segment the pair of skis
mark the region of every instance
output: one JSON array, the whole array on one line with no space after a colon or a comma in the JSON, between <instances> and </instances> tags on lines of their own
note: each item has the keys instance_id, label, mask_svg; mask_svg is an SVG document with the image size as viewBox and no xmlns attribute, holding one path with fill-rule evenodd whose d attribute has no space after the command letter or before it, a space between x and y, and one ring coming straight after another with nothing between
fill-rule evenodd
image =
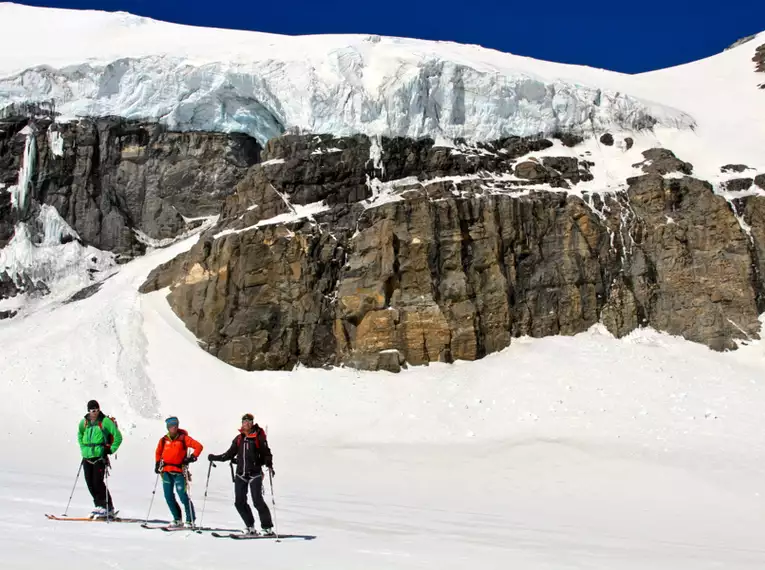
<instances>
[{"instance_id":1,"label":"pair of skis","mask_svg":"<svg viewBox=\"0 0 765 570\"><path fill-rule=\"evenodd\" d=\"M229 529L225 529L209 527L200 527L196 526L192 527L169 525L161 525L141 524L142 528L150 530L160 530L166 532L177 532L181 531L194 532L200 534L204 532L216 531L219 532L234 532Z\"/></svg>"},{"instance_id":2,"label":"pair of skis","mask_svg":"<svg viewBox=\"0 0 765 570\"><path fill-rule=\"evenodd\" d=\"M45 514L46 518L50 520L65 521L88 522L97 522L120 523L140 523L145 521L141 519L130 518L126 518L115 516L81 517L59 516L49 514Z\"/></svg>"},{"instance_id":3,"label":"pair of skis","mask_svg":"<svg viewBox=\"0 0 765 570\"><path fill-rule=\"evenodd\" d=\"M156 520L148 521L149 525L144 519L116 517L107 518L103 517L94 518L88 517L80 517L60 516L45 514L46 518L50 520L84 522L133 523L139 523L142 528L167 532L187 531L201 534L208 531L213 537L220 538L228 538L236 540L275 539L277 542L283 539L293 539L312 540L317 537L310 535L281 534L279 535L246 534L243 532L227 532L228 529L224 529L205 527L188 528L186 527L163 524L166 521Z\"/></svg>"},{"instance_id":4,"label":"pair of skis","mask_svg":"<svg viewBox=\"0 0 765 570\"><path fill-rule=\"evenodd\" d=\"M274 539L278 542L284 539L294 539L311 540L315 538L314 536L304 535L282 534L277 535L273 534L266 535L260 534L246 534L242 532L226 533L212 532L211 535L217 538L228 538L236 540Z\"/></svg>"},{"instance_id":5,"label":"pair of skis","mask_svg":"<svg viewBox=\"0 0 765 570\"><path fill-rule=\"evenodd\" d=\"M307 540L314 537L299 535L253 534L247 534L243 532L226 529L203 527L188 527L169 525L156 526L141 524L142 528L153 530L160 530L166 532L171 532L186 531L201 534L205 532L210 532L213 537L220 538L229 538L237 540L260 539L276 539L277 541L283 538L301 538Z\"/></svg>"}]
</instances>

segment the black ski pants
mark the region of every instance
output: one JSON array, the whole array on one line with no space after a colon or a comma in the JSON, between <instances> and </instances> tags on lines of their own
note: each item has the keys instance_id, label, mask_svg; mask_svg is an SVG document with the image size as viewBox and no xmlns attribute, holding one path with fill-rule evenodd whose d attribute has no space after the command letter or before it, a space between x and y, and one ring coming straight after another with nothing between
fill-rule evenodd
<instances>
[{"instance_id":1,"label":"black ski pants","mask_svg":"<svg viewBox=\"0 0 765 570\"><path fill-rule=\"evenodd\" d=\"M114 505L111 496L107 491L105 481L107 464L102 458L93 462L83 458L83 467L85 480L96 507L107 508L107 499L109 509L114 509Z\"/></svg>"},{"instance_id":2,"label":"black ski pants","mask_svg":"<svg viewBox=\"0 0 765 570\"><path fill-rule=\"evenodd\" d=\"M246 527L254 527L254 517L247 500L248 488L251 491L253 503L259 515L261 528L271 528L273 525L270 511L263 497L262 491L263 487L263 479L262 474L255 477L244 479L238 475L235 478L235 505Z\"/></svg>"}]
</instances>

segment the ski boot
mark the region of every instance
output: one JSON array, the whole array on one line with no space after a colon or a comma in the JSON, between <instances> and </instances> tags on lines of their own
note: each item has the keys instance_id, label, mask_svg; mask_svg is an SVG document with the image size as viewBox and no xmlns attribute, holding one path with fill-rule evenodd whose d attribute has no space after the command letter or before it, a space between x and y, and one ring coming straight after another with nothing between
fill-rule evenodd
<instances>
[{"instance_id":1,"label":"ski boot","mask_svg":"<svg viewBox=\"0 0 765 570\"><path fill-rule=\"evenodd\" d=\"M94 520L99 519L105 518L107 514L107 512L105 508L101 507L95 507L91 513L90 518Z\"/></svg>"},{"instance_id":2,"label":"ski boot","mask_svg":"<svg viewBox=\"0 0 765 570\"><path fill-rule=\"evenodd\" d=\"M275 534L273 527L268 527L270 528L263 528L260 534L265 537L271 537L276 536L276 532Z\"/></svg>"}]
</instances>

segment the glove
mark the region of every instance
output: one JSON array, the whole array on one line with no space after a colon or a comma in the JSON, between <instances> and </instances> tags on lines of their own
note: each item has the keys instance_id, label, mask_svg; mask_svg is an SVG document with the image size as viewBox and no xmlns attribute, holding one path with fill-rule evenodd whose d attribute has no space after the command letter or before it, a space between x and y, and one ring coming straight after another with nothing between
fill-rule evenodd
<instances>
[{"instance_id":1,"label":"glove","mask_svg":"<svg viewBox=\"0 0 765 570\"><path fill-rule=\"evenodd\" d=\"M187 457L182 460L182 464L187 465L190 463L197 461L197 457L193 455Z\"/></svg>"},{"instance_id":2,"label":"glove","mask_svg":"<svg viewBox=\"0 0 765 570\"><path fill-rule=\"evenodd\" d=\"M160 472L161 461L157 461L155 464L154 472L157 474L161 473Z\"/></svg>"},{"instance_id":3,"label":"glove","mask_svg":"<svg viewBox=\"0 0 765 570\"><path fill-rule=\"evenodd\" d=\"M108 447L105 447L105 452L107 455L111 455L113 452L111 447L110 446L106 446Z\"/></svg>"},{"instance_id":4,"label":"glove","mask_svg":"<svg viewBox=\"0 0 765 570\"><path fill-rule=\"evenodd\" d=\"M208 457L208 461L212 462L219 461L220 461L220 457L216 455L212 454L209 454Z\"/></svg>"},{"instance_id":5,"label":"glove","mask_svg":"<svg viewBox=\"0 0 765 570\"><path fill-rule=\"evenodd\" d=\"M273 466L268 466L268 470L271 478L275 477L275 472Z\"/></svg>"}]
</instances>

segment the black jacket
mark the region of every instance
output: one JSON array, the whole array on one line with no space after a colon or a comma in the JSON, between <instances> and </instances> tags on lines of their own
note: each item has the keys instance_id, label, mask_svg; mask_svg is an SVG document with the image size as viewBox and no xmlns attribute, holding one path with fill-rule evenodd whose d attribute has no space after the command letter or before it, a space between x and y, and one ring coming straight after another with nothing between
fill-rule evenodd
<instances>
[{"instance_id":1,"label":"black jacket","mask_svg":"<svg viewBox=\"0 0 765 570\"><path fill-rule=\"evenodd\" d=\"M221 455L211 456L212 461L236 461L236 474L246 478L260 475L263 466L273 468L273 457L267 442L265 433L256 423L248 436L241 433L233 440L229 449Z\"/></svg>"}]
</instances>

